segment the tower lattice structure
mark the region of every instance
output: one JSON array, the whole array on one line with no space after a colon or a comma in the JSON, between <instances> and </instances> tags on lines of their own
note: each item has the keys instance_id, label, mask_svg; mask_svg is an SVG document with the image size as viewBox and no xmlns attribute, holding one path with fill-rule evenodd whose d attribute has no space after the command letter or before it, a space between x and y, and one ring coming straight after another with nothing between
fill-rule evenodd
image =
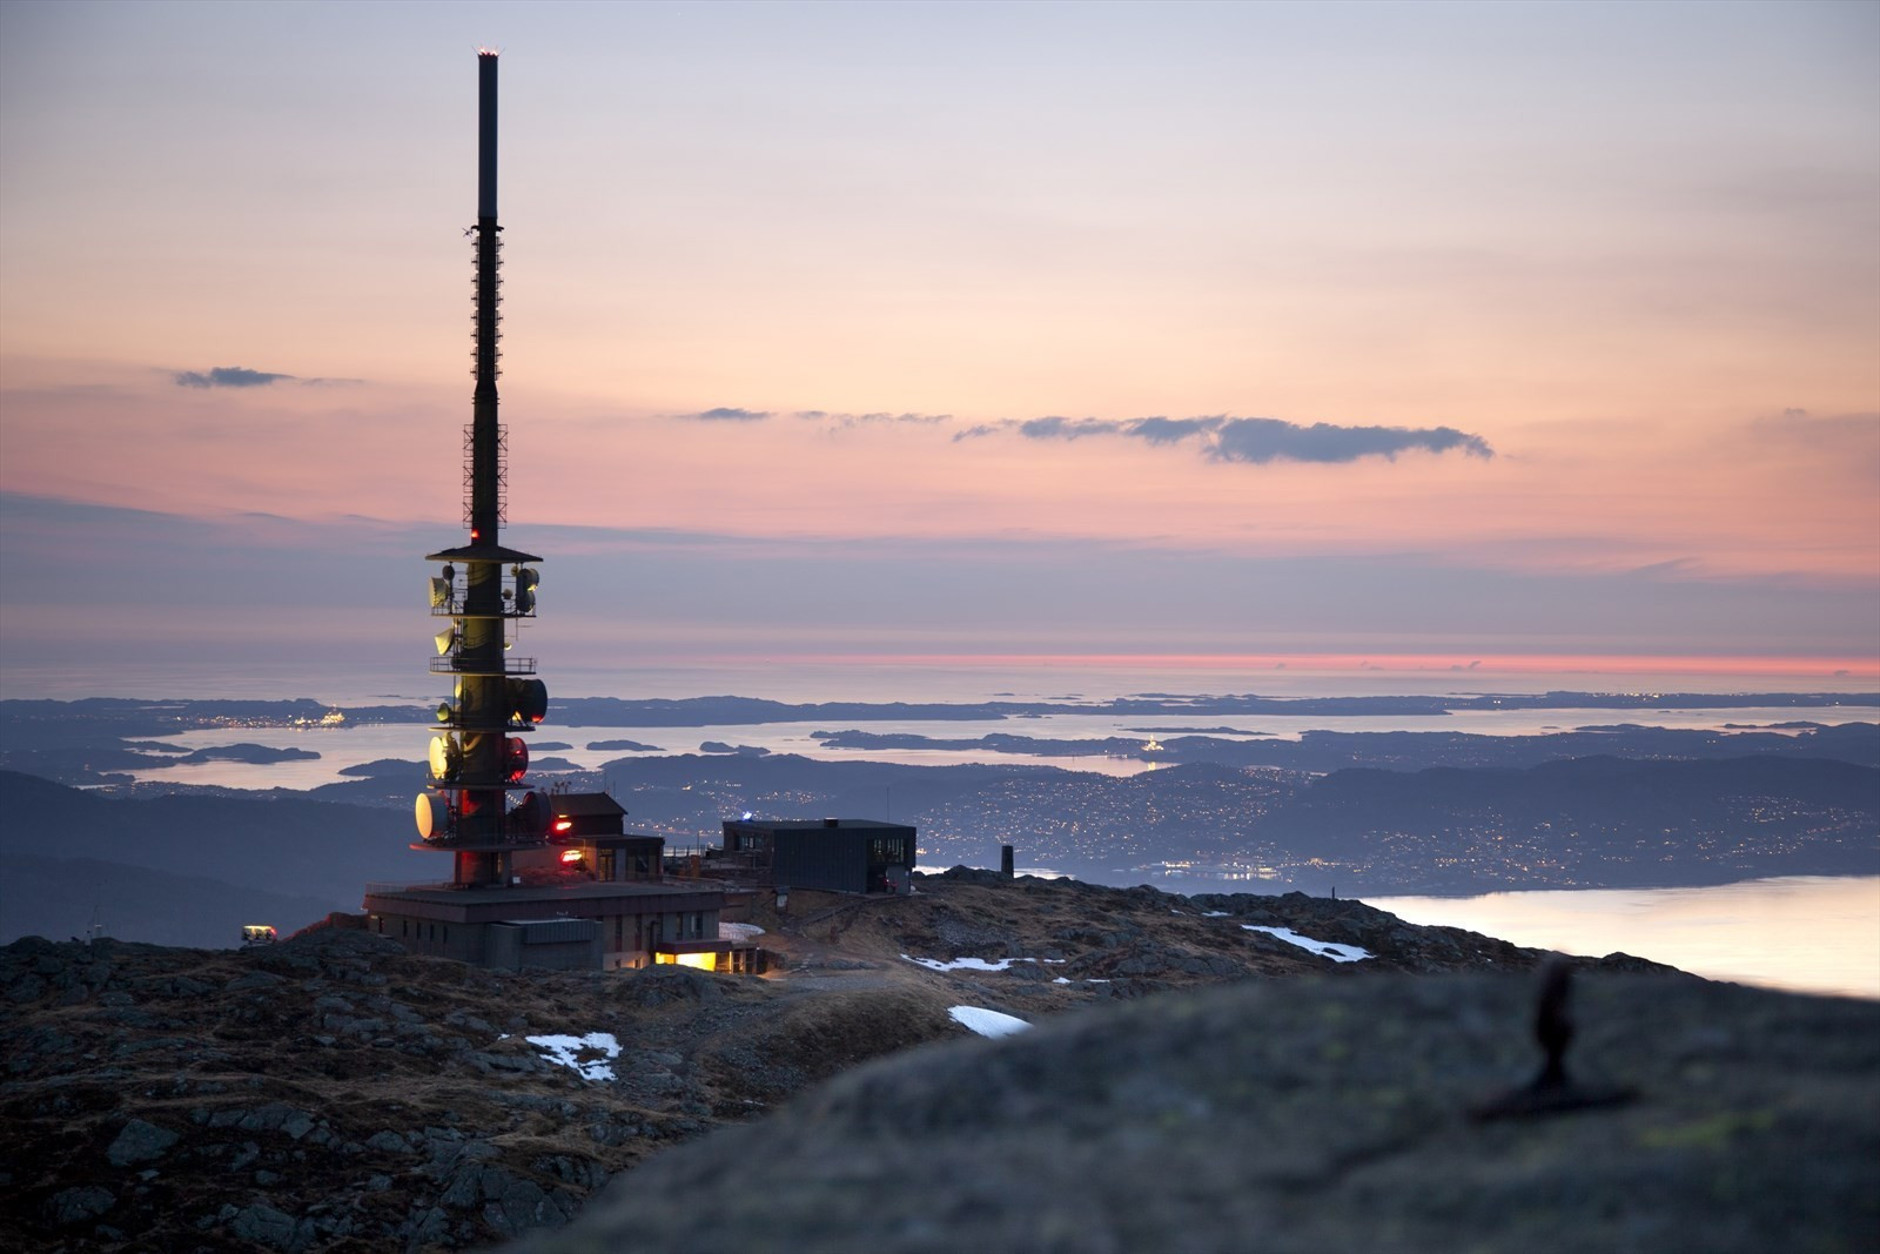
<instances>
[{"instance_id":1,"label":"tower lattice structure","mask_svg":"<svg viewBox=\"0 0 1880 1254\"><path fill-rule=\"evenodd\" d=\"M525 782L529 759L524 734L544 718L548 701L533 658L514 657L511 650L523 621L534 617L539 557L504 547L506 433L498 418L501 231L497 218L497 53L479 51L479 217L468 233L474 242L473 341L473 416L465 434L465 545L426 555L443 566L431 581L431 615L449 624L437 633L430 671L453 677L452 697L436 708L440 729L430 746L430 787L416 799L420 847L454 854L454 886L488 887L512 882L511 854L545 844L548 802Z\"/></svg>"}]
</instances>

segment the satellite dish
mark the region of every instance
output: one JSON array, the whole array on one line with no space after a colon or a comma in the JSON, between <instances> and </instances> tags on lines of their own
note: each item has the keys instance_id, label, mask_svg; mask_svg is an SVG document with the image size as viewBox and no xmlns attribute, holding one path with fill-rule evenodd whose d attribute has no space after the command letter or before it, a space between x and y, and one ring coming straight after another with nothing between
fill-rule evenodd
<instances>
[{"instance_id":1,"label":"satellite dish","mask_svg":"<svg viewBox=\"0 0 1880 1254\"><path fill-rule=\"evenodd\" d=\"M535 593L529 588L519 586L516 591L514 603L515 611L520 614L527 614L533 612L536 602Z\"/></svg>"},{"instance_id":2,"label":"satellite dish","mask_svg":"<svg viewBox=\"0 0 1880 1254\"><path fill-rule=\"evenodd\" d=\"M429 760L433 778L443 782L454 779L461 765L462 751L455 738L447 734L434 737L430 745Z\"/></svg>"},{"instance_id":3,"label":"satellite dish","mask_svg":"<svg viewBox=\"0 0 1880 1254\"><path fill-rule=\"evenodd\" d=\"M449 828L450 815L447 801L441 796L430 793L421 793L416 797L415 816L417 829L422 839L429 840L446 833Z\"/></svg>"},{"instance_id":4,"label":"satellite dish","mask_svg":"<svg viewBox=\"0 0 1880 1254\"><path fill-rule=\"evenodd\" d=\"M528 744L519 737L507 737L505 744L505 767L509 782L519 782L527 772L529 761Z\"/></svg>"},{"instance_id":5,"label":"satellite dish","mask_svg":"<svg viewBox=\"0 0 1880 1254\"><path fill-rule=\"evenodd\" d=\"M511 679L507 683L510 709L515 717L532 724L541 723L545 717L547 706L546 685L540 679Z\"/></svg>"},{"instance_id":6,"label":"satellite dish","mask_svg":"<svg viewBox=\"0 0 1880 1254\"><path fill-rule=\"evenodd\" d=\"M430 581L430 604L433 609L449 607L454 598L452 581L444 578L432 577Z\"/></svg>"},{"instance_id":7,"label":"satellite dish","mask_svg":"<svg viewBox=\"0 0 1880 1254\"><path fill-rule=\"evenodd\" d=\"M457 632L455 626L451 626L437 633L434 637L437 652L440 656L449 653L457 641Z\"/></svg>"},{"instance_id":8,"label":"satellite dish","mask_svg":"<svg viewBox=\"0 0 1880 1254\"><path fill-rule=\"evenodd\" d=\"M518 590L532 590L538 586L540 579L539 572L531 568L518 566L514 571L515 584Z\"/></svg>"},{"instance_id":9,"label":"satellite dish","mask_svg":"<svg viewBox=\"0 0 1880 1254\"><path fill-rule=\"evenodd\" d=\"M435 713L437 722L441 723L449 723L452 719L452 708L449 702L439 703Z\"/></svg>"}]
</instances>

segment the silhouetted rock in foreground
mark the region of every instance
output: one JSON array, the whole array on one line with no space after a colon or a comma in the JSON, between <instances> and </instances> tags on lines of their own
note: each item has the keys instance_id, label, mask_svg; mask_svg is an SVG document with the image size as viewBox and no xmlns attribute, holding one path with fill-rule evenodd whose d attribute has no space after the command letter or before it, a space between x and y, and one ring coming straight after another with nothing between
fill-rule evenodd
<instances>
[{"instance_id":1,"label":"silhouetted rock in foreground","mask_svg":"<svg viewBox=\"0 0 1880 1254\"><path fill-rule=\"evenodd\" d=\"M513 1254L578 1254L625 1249L784 1251L1310 1252L1337 1251L1767 1251L1872 1249L1880 1213L1872 1172L1880 1157L1880 1004L1785 995L1676 977L1589 973L1574 988L1571 1070L1576 1079L1637 1094L1625 1103L1558 1114L1474 1120L1469 1112L1532 1077L1542 1058L1533 1036L1535 983L1529 978L1388 976L1236 984L1071 1015L1011 1038L930 1046L847 1073L762 1123L726 1129L652 1159L594 1199L570 1228L531 1237Z\"/></svg>"}]
</instances>

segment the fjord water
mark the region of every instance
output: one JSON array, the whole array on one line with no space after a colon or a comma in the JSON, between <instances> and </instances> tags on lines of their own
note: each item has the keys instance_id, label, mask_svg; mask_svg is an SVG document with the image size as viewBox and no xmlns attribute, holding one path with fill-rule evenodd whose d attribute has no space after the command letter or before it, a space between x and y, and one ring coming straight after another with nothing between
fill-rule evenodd
<instances>
[{"instance_id":1,"label":"fjord water","mask_svg":"<svg viewBox=\"0 0 1880 1254\"><path fill-rule=\"evenodd\" d=\"M1708 887L1635 890L1560 890L1501 892L1468 898L1368 897L1365 902L1414 924L1456 926L1519 944L1593 956L1622 951L1715 979L1808 992L1880 999L1880 876L1863 877L1781 877Z\"/></svg>"}]
</instances>

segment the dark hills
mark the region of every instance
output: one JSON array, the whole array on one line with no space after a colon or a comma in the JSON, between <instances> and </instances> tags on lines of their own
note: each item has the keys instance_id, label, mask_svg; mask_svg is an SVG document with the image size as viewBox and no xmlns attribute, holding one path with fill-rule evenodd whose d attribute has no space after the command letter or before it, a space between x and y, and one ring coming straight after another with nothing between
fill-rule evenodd
<instances>
[{"instance_id":1,"label":"dark hills","mask_svg":"<svg viewBox=\"0 0 1880 1254\"><path fill-rule=\"evenodd\" d=\"M1697 761L1592 757L1515 769L1342 770L1319 778L1196 762L1122 778L1033 766L916 767L879 763L831 763L781 755L761 759L675 757L616 760L603 770L637 823L715 834L719 818L749 810L764 816L801 817L804 813L891 817L918 825L928 863L988 864L997 843L1016 842L1025 861L1111 882L1133 882L1128 869L1165 861L1246 859L1277 868L1284 887L1290 866L1328 860L1350 892L1475 891L1521 887L1636 887L1710 883L1777 874L1880 874L1880 768L1839 761L1767 756Z\"/></svg>"},{"instance_id":2,"label":"dark hills","mask_svg":"<svg viewBox=\"0 0 1880 1254\"><path fill-rule=\"evenodd\" d=\"M1269 818L1267 838L1283 849L1310 849L1353 868L1352 884L1399 884L1413 891L1490 891L1507 886L1622 887L1717 883L1773 875L1880 875L1880 770L1845 762L1771 757L1669 762L1593 757L1546 763L1522 770L1440 768L1414 772L1353 769L1321 777Z\"/></svg>"},{"instance_id":3,"label":"dark hills","mask_svg":"<svg viewBox=\"0 0 1880 1254\"><path fill-rule=\"evenodd\" d=\"M1000 844L1017 845L1022 861L1113 883L1136 883L1176 867L1262 875L1271 888L1345 886L1348 892L1464 892L1537 887L1634 887L1713 883L1767 874L1880 874L1880 725L1792 722L1794 727L1712 731L1610 723L1533 736L1314 730L1296 740L1172 734L1158 753L1127 737L1081 740L999 734L960 740L854 730L817 733L826 746L952 747L1057 758L1067 769L1014 762L937 767L767 754L709 741L710 753L622 756L591 772L545 755L537 764L574 790L611 789L630 810L630 824L681 847L716 841L722 820L747 812L768 819L838 814L914 823L926 865L992 865ZM345 768L345 780L303 792L119 783L85 796L0 779L4 847L56 859L94 858L350 908L366 880L440 878L442 869L410 851L409 804L427 776L414 740L413 760L383 759ZM327 710L317 702L0 702L0 762L67 783L95 784L161 760L306 753L223 746L158 754L147 736L188 726L240 727L318 722ZM1150 695L1102 704L1103 710L1182 715L1317 710L1326 717L1373 711L1367 701L1461 709L1588 706L1618 709L1785 701L1802 708L1860 703L1868 696L1735 695L1717 698L1559 693L1536 697L1355 698L1302 704L1269 698ZM1097 706L1001 702L970 706L787 704L731 697L637 702L579 698L556 706L557 721L854 718L1012 716ZM1088 755L1148 758L1160 768L1125 778L1075 769ZM413 716L413 707L347 711L348 720Z\"/></svg>"},{"instance_id":4,"label":"dark hills","mask_svg":"<svg viewBox=\"0 0 1880 1254\"><path fill-rule=\"evenodd\" d=\"M437 859L408 849L413 836L410 817L388 809L334 804L293 794L262 799L187 795L116 801L16 772L0 772L0 856L40 859L38 876L61 887L51 900L33 903L32 926L26 924L27 899L10 883L0 903L0 938L44 931L57 936L82 935L91 922L92 901L82 888L91 869L78 863L100 863L152 873L128 878L155 893L172 876L198 882L186 896L200 900L209 890L199 882L212 881L231 889L230 906L248 922L267 922L286 929L302 926L335 909L357 909L366 881L436 879L446 872ZM236 938L218 913L179 917L160 897L139 892L118 899L104 922L114 935L139 939L168 935L205 945L228 945ZM57 900L71 903L69 922L45 915ZM113 874L103 883L124 885L128 871Z\"/></svg>"},{"instance_id":5,"label":"dark hills","mask_svg":"<svg viewBox=\"0 0 1880 1254\"><path fill-rule=\"evenodd\" d=\"M1880 874L1880 769L1847 761L1766 755L1721 759L1587 757L1516 768L1347 769L1319 776L1200 762L1120 777L1017 764L938 767L814 760L780 755L624 756L596 772L568 772L572 788L611 788L629 811L630 827L665 835L674 847L716 840L722 820L749 811L761 817L847 816L895 819L918 826L924 864L994 865L1000 843L1016 844L1024 865L1053 867L1105 883L1137 883L1170 862L1267 867L1270 888L1343 886L1350 893L1471 892L1540 887L1641 887L1718 883L1764 875ZM251 891L330 901L330 908L353 908L368 880L441 878L438 860L410 850L409 798L422 785L423 767L387 759L359 768L362 777L303 793L193 792L114 799L0 771L0 848L54 858L86 858L223 881ZM60 934L81 934L89 918L73 919Z\"/></svg>"},{"instance_id":6,"label":"dark hills","mask_svg":"<svg viewBox=\"0 0 1880 1254\"><path fill-rule=\"evenodd\" d=\"M7 855L4 887L0 889L0 943L31 934L51 938L86 937L94 920L106 935L128 936L154 945L225 948L238 944L244 924L272 924L287 933L320 919L338 907L332 899L244 886L205 876L180 875L121 862L47 857L13 851Z\"/></svg>"},{"instance_id":7,"label":"dark hills","mask_svg":"<svg viewBox=\"0 0 1880 1254\"><path fill-rule=\"evenodd\" d=\"M1824 758L1880 767L1880 724L1853 723L1833 726L1809 725L1791 734L1760 730L1718 731L1617 724L1534 735L1501 736L1445 731L1366 731L1308 730L1297 739L1227 739L1212 735L1169 735L1158 749L1148 750L1140 739L1125 737L1070 739L995 733L972 738L935 737L914 733L880 733L852 730L813 733L826 748L867 750L949 750L1063 758L1110 757L1162 763L1207 762L1327 773L1356 766L1408 771L1432 767L1524 767L1565 758L1603 756L1654 758L1732 758L1753 755Z\"/></svg>"}]
</instances>

